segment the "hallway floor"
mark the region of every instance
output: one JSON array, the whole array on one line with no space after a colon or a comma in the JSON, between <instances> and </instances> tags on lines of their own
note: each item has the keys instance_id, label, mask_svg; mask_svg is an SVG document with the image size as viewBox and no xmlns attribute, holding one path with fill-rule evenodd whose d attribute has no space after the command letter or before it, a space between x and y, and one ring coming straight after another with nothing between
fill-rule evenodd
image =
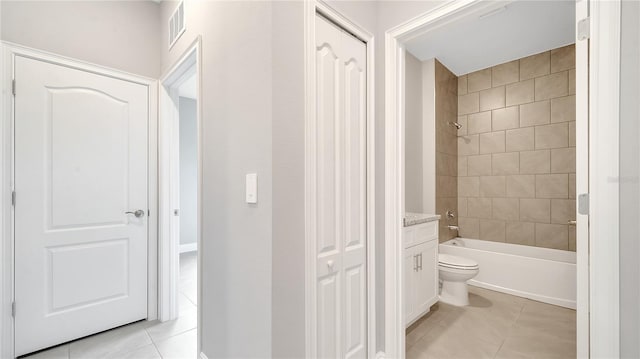
<instances>
[{"instance_id":1,"label":"hallway floor","mask_svg":"<svg viewBox=\"0 0 640 359\"><path fill-rule=\"evenodd\" d=\"M476 287L470 286L470 305L466 307L457 307L441 303L434 305L429 313L407 329L406 344L406 359L447 358L501 358L505 359L526 358L576 358L576 311Z\"/></svg>"},{"instance_id":2,"label":"hallway floor","mask_svg":"<svg viewBox=\"0 0 640 359\"><path fill-rule=\"evenodd\" d=\"M158 321L141 321L84 338L24 357L30 359L91 359L102 358L135 359L191 359L197 357L197 336L196 332L197 318L197 252L181 253L180 260L180 272L179 319L162 323Z\"/></svg>"}]
</instances>

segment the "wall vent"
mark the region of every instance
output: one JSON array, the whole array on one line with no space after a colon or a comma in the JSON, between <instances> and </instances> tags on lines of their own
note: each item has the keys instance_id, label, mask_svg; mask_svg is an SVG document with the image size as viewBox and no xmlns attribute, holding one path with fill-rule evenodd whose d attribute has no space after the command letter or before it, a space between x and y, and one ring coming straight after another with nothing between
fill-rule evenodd
<instances>
[{"instance_id":1,"label":"wall vent","mask_svg":"<svg viewBox=\"0 0 640 359\"><path fill-rule=\"evenodd\" d=\"M185 20L184 1L181 1L178 6L169 19L169 49L173 48L172 47L186 30Z\"/></svg>"}]
</instances>

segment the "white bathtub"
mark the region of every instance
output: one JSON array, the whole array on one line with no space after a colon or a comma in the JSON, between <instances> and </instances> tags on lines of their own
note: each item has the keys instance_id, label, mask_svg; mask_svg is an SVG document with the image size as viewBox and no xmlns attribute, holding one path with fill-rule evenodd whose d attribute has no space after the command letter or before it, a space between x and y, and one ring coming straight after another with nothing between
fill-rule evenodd
<instances>
[{"instance_id":1,"label":"white bathtub","mask_svg":"<svg viewBox=\"0 0 640 359\"><path fill-rule=\"evenodd\" d=\"M479 274L468 284L564 307L576 309L576 253L568 251L542 248L520 245L461 238L456 238L440 244L439 252L469 258L479 262Z\"/></svg>"}]
</instances>

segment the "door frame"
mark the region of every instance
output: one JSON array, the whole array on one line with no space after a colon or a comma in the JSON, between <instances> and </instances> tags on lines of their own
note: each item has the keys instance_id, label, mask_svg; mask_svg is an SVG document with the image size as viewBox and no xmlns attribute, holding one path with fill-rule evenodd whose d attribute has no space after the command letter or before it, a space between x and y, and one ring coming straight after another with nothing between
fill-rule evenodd
<instances>
[{"instance_id":1,"label":"door frame","mask_svg":"<svg viewBox=\"0 0 640 359\"><path fill-rule=\"evenodd\" d=\"M179 245L179 235L175 227L170 226L174 219L173 208L179 208L179 189L179 143L176 139L179 131L179 109L177 105L178 95L178 87L185 78L195 73L196 77L196 89L197 165L198 169L197 182L197 226L196 230L197 262L197 295L198 301L197 312L198 354L201 349L201 334L200 330L201 318L201 279L202 217L202 180L203 176L202 165L202 138L201 53L201 38L198 36L179 58L159 80L159 130L158 134L159 142L159 231L159 319L163 321L172 320L178 318L178 303Z\"/></svg>"},{"instance_id":2,"label":"door frame","mask_svg":"<svg viewBox=\"0 0 640 359\"><path fill-rule=\"evenodd\" d=\"M341 28L365 43L367 51L366 56L367 65L366 76L367 85L366 130L367 152L366 158L367 174L366 206L367 226L366 254L367 274L367 349L368 357L373 357L376 353L376 302L375 249L375 81L375 55L375 37L364 28L331 7L321 0L304 0L305 74L305 202L305 316L306 357L312 357L317 351L316 328L317 319L316 286L316 255L317 241L313 230L316 222L313 215L315 204L311 195L312 182L315 177L315 160L316 156L315 143L316 98L315 23L316 14L320 14Z\"/></svg>"},{"instance_id":3,"label":"door frame","mask_svg":"<svg viewBox=\"0 0 640 359\"><path fill-rule=\"evenodd\" d=\"M147 173L148 189L148 257L147 280L147 320L157 319L158 306L157 285L157 260L158 256L157 227L157 182L157 80L90 63L8 42L2 40L0 44L1 52L1 67L0 71L2 95L0 100L2 104L0 116L0 156L2 163L0 167L0 215L2 226L0 237L0 259L3 263L0 267L0 358L14 358L14 319L12 315L12 304L14 297L14 211L12 204L12 192L14 188L14 99L12 91L12 81L14 77L14 60L16 56L29 58L134 83L146 86L148 90L148 169Z\"/></svg>"},{"instance_id":4,"label":"door frame","mask_svg":"<svg viewBox=\"0 0 640 359\"><path fill-rule=\"evenodd\" d=\"M577 147L592 154L587 159L578 157L578 170L589 176L580 180L581 188L588 188L591 198L590 215L577 215L578 233L583 233L577 244L578 267L577 330L577 352L596 357L619 357L619 333L618 198L618 166L619 150L617 146L619 123L620 3L603 3L596 1L579 0L576 16L584 15L587 5L591 26L589 56L589 80L577 73L577 82L588 86L588 95L586 89L578 92L579 102L584 108L588 97L589 109L577 111L577 132L588 137L577 142ZM404 42L424 33L464 17L493 10L506 4L477 0L453 0L387 31L385 35L385 204L385 356L391 358L405 358L405 330L403 318L404 294L402 252L402 216L404 212ZM588 237L583 236L589 230ZM585 51L581 44L580 51Z\"/></svg>"}]
</instances>

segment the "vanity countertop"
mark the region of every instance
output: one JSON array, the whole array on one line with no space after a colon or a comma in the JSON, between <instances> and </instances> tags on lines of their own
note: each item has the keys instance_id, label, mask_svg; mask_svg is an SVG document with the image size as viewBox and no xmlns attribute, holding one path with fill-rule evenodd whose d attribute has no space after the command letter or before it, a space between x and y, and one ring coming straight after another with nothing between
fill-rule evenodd
<instances>
[{"instance_id":1,"label":"vanity countertop","mask_svg":"<svg viewBox=\"0 0 640 359\"><path fill-rule=\"evenodd\" d=\"M404 227L412 226L415 225L428 222L439 220L441 216L440 215L430 214L418 213L406 212L404 217L403 222Z\"/></svg>"}]
</instances>

